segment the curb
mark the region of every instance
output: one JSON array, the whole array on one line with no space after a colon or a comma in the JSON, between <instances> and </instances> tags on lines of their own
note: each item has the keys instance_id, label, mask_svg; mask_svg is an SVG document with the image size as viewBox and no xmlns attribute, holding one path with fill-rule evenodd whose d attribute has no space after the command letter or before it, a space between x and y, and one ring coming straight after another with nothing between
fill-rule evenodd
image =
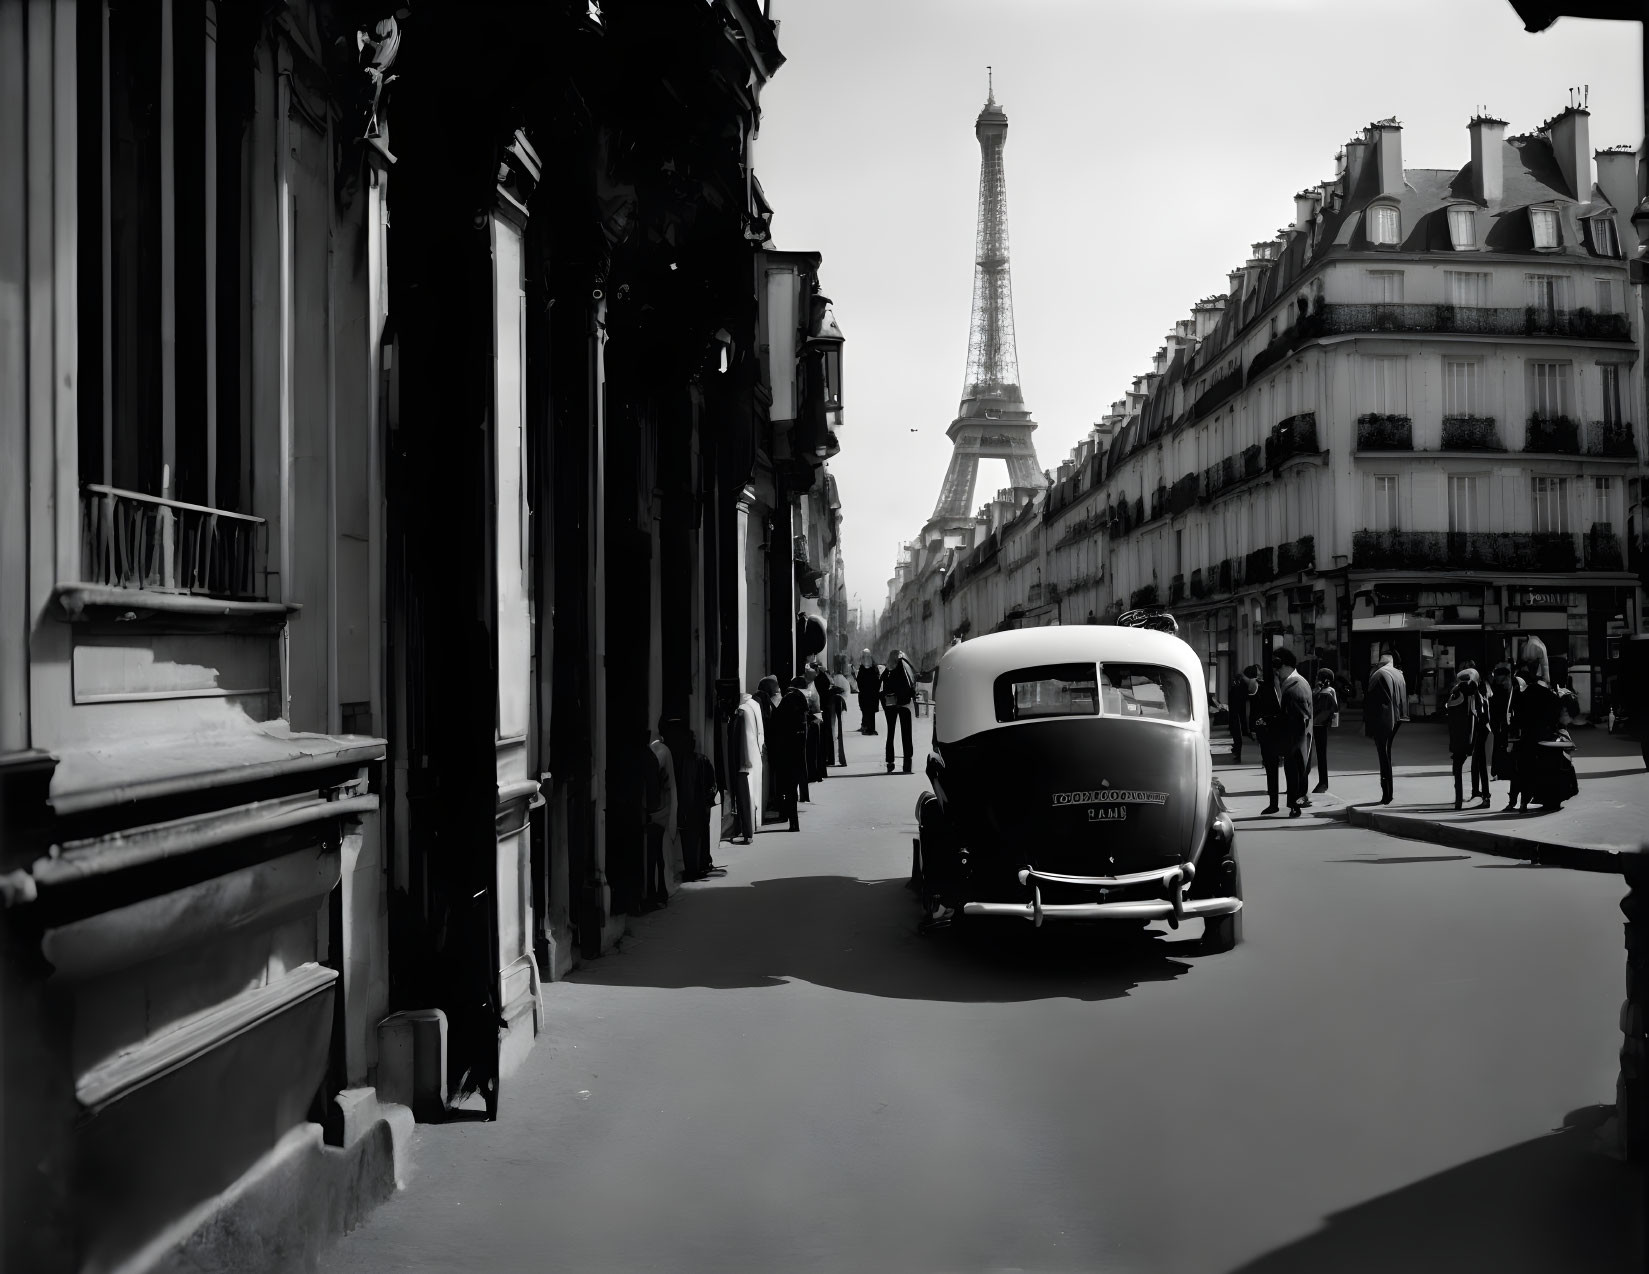
<instances>
[{"instance_id":1,"label":"curb","mask_svg":"<svg viewBox=\"0 0 1649 1274\"><path fill-rule=\"evenodd\" d=\"M1359 806L1349 806L1327 816L1389 835L1497 856L1526 860L1539 865L1610 874L1621 874L1621 856L1640 852L1631 847L1589 847L1542 840Z\"/></svg>"}]
</instances>

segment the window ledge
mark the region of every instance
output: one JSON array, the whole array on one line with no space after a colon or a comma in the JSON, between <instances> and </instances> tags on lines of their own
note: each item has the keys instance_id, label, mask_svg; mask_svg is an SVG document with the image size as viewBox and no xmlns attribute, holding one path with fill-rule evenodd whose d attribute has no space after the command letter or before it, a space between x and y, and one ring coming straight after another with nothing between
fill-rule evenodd
<instances>
[{"instance_id":1,"label":"window ledge","mask_svg":"<svg viewBox=\"0 0 1649 1274\"><path fill-rule=\"evenodd\" d=\"M185 615L228 617L284 621L288 615L302 610L298 603L229 600L194 594L128 589L89 583L70 582L57 585L55 596L64 616L71 622L94 618L137 616L156 612Z\"/></svg>"}]
</instances>

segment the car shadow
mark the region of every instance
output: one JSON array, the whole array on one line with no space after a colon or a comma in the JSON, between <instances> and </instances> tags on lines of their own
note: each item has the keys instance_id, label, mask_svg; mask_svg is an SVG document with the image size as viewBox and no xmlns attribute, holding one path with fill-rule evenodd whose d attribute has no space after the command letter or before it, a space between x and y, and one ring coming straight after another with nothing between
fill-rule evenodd
<instances>
[{"instance_id":1,"label":"car shadow","mask_svg":"<svg viewBox=\"0 0 1649 1274\"><path fill-rule=\"evenodd\" d=\"M1613 1108L1589 1107L1567 1115L1561 1129L1469 1162L1328 1217L1321 1230L1239 1267L1231 1274L1388 1274L1462 1274L1467 1271L1492 1271L1496 1274L1617 1274L1644 1269L1644 1173L1597 1151L1597 1132Z\"/></svg>"},{"instance_id":2,"label":"car shadow","mask_svg":"<svg viewBox=\"0 0 1649 1274\"><path fill-rule=\"evenodd\" d=\"M1339 863L1353 863L1374 865L1420 863L1450 861L1461 861L1469 859L1470 855L1460 854L1458 855L1436 855L1366 858L1351 858L1328 860Z\"/></svg>"},{"instance_id":3,"label":"car shadow","mask_svg":"<svg viewBox=\"0 0 1649 1274\"><path fill-rule=\"evenodd\" d=\"M904 880L866 881L837 875L761 880L745 886L714 884L684 889L662 911L631 921L631 933L614 953L573 971L568 981L605 986L744 988L779 986L792 979L859 994L911 1000L1002 1003L1057 999L1099 1001L1123 997L1145 983L1172 981L1189 972L1202 922L1191 921L1176 933L1125 931L1099 925L1049 925L1039 930L1019 920L970 920L926 936L917 932L918 907Z\"/></svg>"}]
</instances>

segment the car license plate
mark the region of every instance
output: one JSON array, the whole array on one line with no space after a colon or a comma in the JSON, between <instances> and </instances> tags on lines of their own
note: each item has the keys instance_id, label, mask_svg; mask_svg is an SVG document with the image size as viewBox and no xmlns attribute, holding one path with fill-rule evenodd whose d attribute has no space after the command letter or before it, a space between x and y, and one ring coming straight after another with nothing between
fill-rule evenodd
<instances>
[{"instance_id":1,"label":"car license plate","mask_svg":"<svg viewBox=\"0 0 1649 1274\"><path fill-rule=\"evenodd\" d=\"M1088 821L1093 822L1122 821L1127 820L1127 807L1120 805L1107 805L1088 808Z\"/></svg>"}]
</instances>

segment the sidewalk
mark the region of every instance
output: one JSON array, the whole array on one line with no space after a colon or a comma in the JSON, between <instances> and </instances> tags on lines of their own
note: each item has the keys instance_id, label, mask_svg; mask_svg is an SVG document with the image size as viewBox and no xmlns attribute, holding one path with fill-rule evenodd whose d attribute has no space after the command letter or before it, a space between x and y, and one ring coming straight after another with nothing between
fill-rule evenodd
<instances>
[{"instance_id":1,"label":"sidewalk","mask_svg":"<svg viewBox=\"0 0 1649 1274\"><path fill-rule=\"evenodd\" d=\"M1649 779L1637 741L1593 728L1574 729L1574 759L1581 793L1556 813L1502 813L1509 787L1504 781L1491 781L1491 808L1456 811L1445 724L1412 722L1399 732L1394 751L1394 804L1381 807L1378 767L1373 745L1353 724L1332 732L1329 743L1329 793L1312 795L1311 816L1345 819L1387 834L1548 865L1613 873L1619 871L1618 856L1649 844ZM1256 744L1245 740L1243 766L1231 764L1228 739L1214 738L1216 775L1225 785L1234 818L1255 821L1266 803L1265 778ZM1314 763L1310 786L1317 784Z\"/></svg>"}]
</instances>

